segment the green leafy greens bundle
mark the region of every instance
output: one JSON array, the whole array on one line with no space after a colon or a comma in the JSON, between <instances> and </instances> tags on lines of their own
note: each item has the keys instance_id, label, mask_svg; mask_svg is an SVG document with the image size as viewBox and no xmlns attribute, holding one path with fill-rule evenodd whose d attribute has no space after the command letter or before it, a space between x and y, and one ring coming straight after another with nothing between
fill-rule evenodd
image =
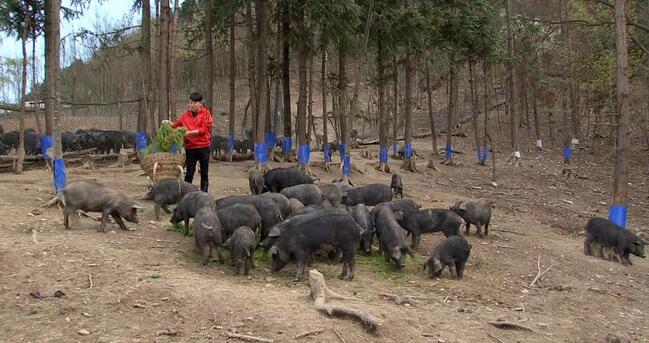
<instances>
[{"instance_id":1,"label":"green leafy greens bundle","mask_svg":"<svg viewBox=\"0 0 649 343\"><path fill-rule=\"evenodd\" d=\"M155 143L147 147L147 153L164 152L172 152L172 147L176 146L176 151L180 151L184 145L184 136L187 130L182 126L174 129L170 125L166 124L162 124L156 134Z\"/></svg>"}]
</instances>

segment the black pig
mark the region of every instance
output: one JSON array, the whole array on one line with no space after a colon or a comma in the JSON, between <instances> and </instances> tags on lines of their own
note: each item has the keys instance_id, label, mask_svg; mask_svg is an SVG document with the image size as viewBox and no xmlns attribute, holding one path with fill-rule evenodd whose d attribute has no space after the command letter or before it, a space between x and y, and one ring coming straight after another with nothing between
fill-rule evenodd
<instances>
[{"instance_id":1,"label":"black pig","mask_svg":"<svg viewBox=\"0 0 649 343\"><path fill-rule=\"evenodd\" d=\"M428 275L432 278L440 276L443 269L448 266L452 277L457 276L458 280L462 278L465 264L468 259L470 254L471 246L464 237L458 235L447 238L436 245L429 259L423 265L424 270L428 269Z\"/></svg>"}]
</instances>

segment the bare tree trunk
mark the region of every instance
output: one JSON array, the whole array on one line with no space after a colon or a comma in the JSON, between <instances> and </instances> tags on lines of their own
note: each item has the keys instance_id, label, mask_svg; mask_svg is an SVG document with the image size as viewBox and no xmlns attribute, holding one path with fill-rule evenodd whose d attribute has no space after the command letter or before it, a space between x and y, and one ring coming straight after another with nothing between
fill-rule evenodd
<instances>
[{"instance_id":1,"label":"bare tree trunk","mask_svg":"<svg viewBox=\"0 0 649 343\"><path fill-rule=\"evenodd\" d=\"M176 98L176 69L175 44L177 32L177 24L179 13L179 0L174 0L174 7L173 16L170 22L170 29L168 49L169 54L168 65L169 74L168 87L168 93L170 113L170 119L175 120L177 116L176 113L177 109Z\"/></svg>"},{"instance_id":2,"label":"bare tree trunk","mask_svg":"<svg viewBox=\"0 0 649 343\"><path fill-rule=\"evenodd\" d=\"M345 149L341 154L341 162L348 152L348 147L347 147L349 135L347 133L347 103L346 86L347 82L346 77L346 48L341 42L339 45L339 56L338 66L339 70L338 75L338 114L339 124L340 142Z\"/></svg>"},{"instance_id":3,"label":"bare tree trunk","mask_svg":"<svg viewBox=\"0 0 649 343\"><path fill-rule=\"evenodd\" d=\"M609 215L609 219L614 223L625 228L626 220L626 209L628 201L628 167L629 143L627 133L629 121L629 89L628 76L626 75L627 61L627 45L626 22L624 8L625 0L615 0L616 51L617 95L618 122L617 131L616 158L613 191L613 200L611 209Z\"/></svg>"},{"instance_id":4,"label":"bare tree trunk","mask_svg":"<svg viewBox=\"0 0 649 343\"><path fill-rule=\"evenodd\" d=\"M309 132L307 136L307 143L311 144L313 138L316 140L315 146L318 147L318 141L316 132L314 119L313 112L313 88L314 79L313 81L314 73L314 58L313 54L309 54L308 69L308 105L307 103L309 123L308 126Z\"/></svg>"},{"instance_id":5,"label":"bare tree trunk","mask_svg":"<svg viewBox=\"0 0 649 343\"><path fill-rule=\"evenodd\" d=\"M306 123L307 107L307 70L308 46L307 48L308 35L305 21L304 4L304 0L299 0L297 4L298 8L298 12L296 20L298 55L298 83L299 87L297 111L297 125L296 130L298 147L298 163L300 168L306 170L308 166L308 154L305 150L307 147L308 142L306 137L307 133Z\"/></svg>"},{"instance_id":6,"label":"bare tree trunk","mask_svg":"<svg viewBox=\"0 0 649 343\"><path fill-rule=\"evenodd\" d=\"M151 23L150 0L142 0L142 14L141 23L142 21L141 36L141 44L139 56L140 56L141 84L137 124L137 132L143 133L147 131L148 122L148 105L150 93L151 71ZM154 122L151 123L155 127Z\"/></svg>"},{"instance_id":7,"label":"bare tree trunk","mask_svg":"<svg viewBox=\"0 0 649 343\"><path fill-rule=\"evenodd\" d=\"M54 118L58 110L56 100L55 78L60 67L60 30L55 30L54 25L59 29L60 21L60 15L53 12L58 4L60 9L60 0L54 0L45 5L45 43L46 47L45 58L45 96L46 136L53 136ZM55 24L55 16L57 21Z\"/></svg>"},{"instance_id":8,"label":"bare tree trunk","mask_svg":"<svg viewBox=\"0 0 649 343\"><path fill-rule=\"evenodd\" d=\"M323 43L322 49L321 66L321 82L322 104L322 113L323 137L322 142L323 150L329 149L328 144L328 124L327 101L327 94L326 71L327 57L326 44ZM327 153L330 160L331 152L330 150ZM325 161L326 168L328 168L328 161Z\"/></svg>"},{"instance_id":9,"label":"bare tree trunk","mask_svg":"<svg viewBox=\"0 0 649 343\"><path fill-rule=\"evenodd\" d=\"M481 161L482 154L480 144L479 134L478 115L479 117L478 103L476 91L476 84L474 68L475 65L473 61L469 61L469 72L470 94L472 106L472 119L474 131L475 145L475 149L477 153L478 162L482 162Z\"/></svg>"},{"instance_id":10,"label":"bare tree trunk","mask_svg":"<svg viewBox=\"0 0 649 343\"><path fill-rule=\"evenodd\" d=\"M526 126L527 132L527 144L529 147L529 141L532 136L531 128L532 130L529 112L529 107L528 96L529 92L527 75L523 72L523 83L521 89L522 94L521 98L523 111L525 115Z\"/></svg>"},{"instance_id":11,"label":"bare tree trunk","mask_svg":"<svg viewBox=\"0 0 649 343\"><path fill-rule=\"evenodd\" d=\"M229 82L229 115L228 138L226 156L226 160L231 162L232 160L235 125L235 121L236 81L236 60L235 23L236 13L233 13L230 18L229 52L230 63Z\"/></svg>"},{"instance_id":12,"label":"bare tree trunk","mask_svg":"<svg viewBox=\"0 0 649 343\"><path fill-rule=\"evenodd\" d=\"M161 0L160 32L159 43L159 76L158 119L156 123L156 127L164 119L169 119L168 79L168 66L169 54L168 50L170 13L169 0Z\"/></svg>"},{"instance_id":13,"label":"bare tree trunk","mask_svg":"<svg viewBox=\"0 0 649 343\"><path fill-rule=\"evenodd\" d=\"M41 101L40 88L37 84L36 63L37 62L36 57L36 29L32 26L32 32L34 36L34 39L32 39L32 89L34 104L34 117L37 128L37 132L42 135L43 130L40 118L40 107Z\"/></svg>"},{"instance_id":14,"label":"bare tree trunk","mask_svg":"<svg viewBox=\"0 0 649 343\"><path fill-rule=\"evenodd\" d=\"M388 161L387 130L388 131L385 109L385 74L384 55L382 31L379 29L377 44L378 47L376 56L377 60L378 84L378 114L379 136L380 151L379 152L379 165L377 169L382 172L391 173Z\"/></svg>"},{"instance_id":15,"label":"bare tree trunk","mask_svg":"<svg viewBox=\"0 0 649 343\"><path fill-rule=\"evenodd\" d=\"M281 0L280 5L282 8L282 17L281 21L282 29L283 44L282 63L281 67L283 92L284 118L284 145L282 149L284 157L287 161L290 157L290 154L292 150L292 119L290 87L290 44L289 40L290 28L290 20L288 12L288 0Z\"/></svg>"},{"instance_id":16,"label":"bare tree trunk","mask_svg":"<svg viewBox=\"0 0 649 343\"><path fill-rule=\"evenodd\" d=\"M510 61L507 63L508 73L507 80L508 78L508 90L507 109L510 120L511 139L512 151L513 151L512 156L515 167L520 165L520 155L518 137L518 126L514 103L515 101L514 93L515 89L514 78L513 55L513 40L511 12L511 0L506 0L507 34L507 53Z\"/></svg>"},{"instance_id":17,"label":"bare tree trunk","mask_svg":"<svg viewBox=\"0 0 649 343\"><path fill-rule=\"evenodd\" d=\"M255 0L255 7L257 34L258 41L257 42L256 71L257 99L256 126L255 142L256 144L255 150L257 155L257 169L265 169L269 168L264 143L264 135L265 121L267 117L268 105L268 82L267 59L268 22L267 0Z\"/></svg>"},{"instance_id":18,"label":"bare tree trunk","mask_svg":"<svg viewBox=\"0 0 649 343\"><path fill-rule=\"evenodd\" d=\"M56 193L60 192L65 185L66 179L65 175L64 162L62 158L62 152L60 118L60 96L61 82L60 59L60 22L61 0L53 0L45 2L45 40L46 44L45 65L45 81L46 85L45 90L45 103L47 123L46 133L53 136L53 168L55 191Z\"/></svg>"},{"instance_id":19,"label":"bare tree trunk","mask_svg":"<svg viewBox=\"0 0 649 343\"><path fill-rule=\"evenodd\" d=\"M540 151L543 149L542 140L540 132L540 122L538 112L537 95L536 84L536 80L533 80L532 85L532 97L533 113L534 125L536 144L536 148Z\"/></svg>"},{"instance_id":20,"label":"bare tree trunk","mask_svg":"<svg viewBox=\"0 0 649 343\"><path fill-rule=\"evenodd\" d=\"M28 61L27 50L28 29L29 17L29 0L25 0L24 22L22 26L21 35L22 59L22 69L20 95L20 111L18 116L19 128L19 137L17 151L17 160L15 168L15 172L18 174L22 174L23 170L23 163L25 155L24 142L24 136L25 122L24 122L26 107L27 70Z\"/></svg>"},{"instance_id":21,"label":"bare tree trunk","mask_svg":"<svg viewBox=\"0 0 649 343\"><path fill-rule=\"evenodd\" d=\"M501 120L500 112L500 108L498 105L496 108L496 121L498 132L501 142L503 141L503 134ZM493 68L493 75L492 86L494 97L494 103L498 103L499 100L498 91L496 87L497 78L496 75L496 69L498 68ZM501 77L501 85L503 84L502 79Z\"/></svg>"},{"instance_id":22,"label":"bare tree trunk","mask_svg":"<svg viewBox=\"0 0 649 343\"><path fill-rule=\"evenodd\" d=\"M432 93L430 75L430 66L426 63L426 81L427 87L428 109L429 119L431 131L432 147L433 151L432 152L433 157L438 157L437 139L434 116L432 98Z\"/></svg>"},{"instance_id":23,"label":"bare tree trunk","mask_svg":"<svg viewBox=\"0 0 649 343\"><path fill-rule=\"evenodd\" d=\"M207 109L211 112L213 112L214 86L214 67L213 44L213 38L212 29L213 25L212 10L212 0L204 0L205 20L204 32L207 64L206 65L207 82L206 89L205 102Z\"/></svg>"},{"instance_id":24,"label":"bare tree trunk","mask_svg":"<svg viewBox=\"0 0 649 343\"><path fill-rule=\"evenodd\" d=\"M281 119L280 112L282 96L281 91L281 69L278 73L277 71L274 76L274 93L275 105L272 114L273 121L272 125L274 136L277 137L282 130L281 125ZM281 60L283 46L282 39L281 29L282 24L280 20L277 20L276 35L275 57L278 62ZM271 153L274 160L275 154L275 149L273 149Z\"/></svg>"},{"instance_id":25,"label":"bare tree trunk","mask_svg":"<svg viewBox=\"0 0 649 343\"><path fill-rule=\"evenodd\" d=\"M393 90L393 108L394 118L392 124L392 143L393 157L398 158L397 147L399 115L399 104L398 81L399 77L398 76L399 72L398 63L396 56L394 57Z\"/></svg>"},{"instance_id":26,"label":"bare tree trunk","mask_svg":"<svg viewBox=\"0 0 649 343\"><path fill-rule=\"evenodd\" d=\"M451 56L450 62L448 84L449 90L448 94L449 98L448 102L447 123L447 132L446 151L444 164L452 164L453 160L453 154L452 135L454 118L456 117L457 97L457 81L456 64L455 59Z\"/></svg>"},{"instance_id":27,"label":"bare tree trunk","mask_svg":"<svg viewBox=\"0 0 649 343\"><path fill-rule=\"evenodd\" d=\"M360 87L361 77L363 70L364 63L358 63L355 78L352 100L350 106L350 110L347 114L348 125L347 126L347 137L346 137L348 144L346 148L351 150L351 132L353 128L354 120L359 111L358 98ZM374 2L374 0L369 0L367 16L365 25L361 55L362 56L366 55L369 39L370 29L372 21L372 17ZM349 155L348 150L345 155Z\"/></svg>"},{"instance_id":28,"label":"bare tree trunk","mask_svg":"<svg viewBox=\"0 0 649 343\"><path fill-rule=\"evenodd\" d=\"M413 158L412 139L412 102L414 67L415 65L414 56L411 51L407 52L405 70L405 89L404 96L405 94L404 109L405 124L404 133L404 161L401 167L402 169L413 172L417 172L415 161Z\"/></svg>"},{"instance_id":29,"label":"bare tree trunk","mask_svg":"<svg viewBox=\"0 0 649 343\"><path fill-rule=\"evenodd\" d=\"M486 63L483 59L483 65L482 63L483 71L483 80L484 106L484 125L483 148L483 155L481 159L481 165L485 167L488 157L488 151L489 153L488 143L490 140L489 136L488 123L488 115L489 93L487 87L487 80L488 76ZM494 170L493 180L491 180L495 182L495 172Z\"/></svg>"},{"instance_id":30,"label":"bare tree trunk","mask_svg":"<svg viewBox=\"0 0 649 343\"><path fill-rule=\"evenodd\" d=\"M256 131L257 97L256 73L255 48L255 33L253 28L252 15L252 10L250 2L246 2L246 23L248 30L248 83L250 94L251 126L254 133ZM245 116L242 125L242 135L244 135L246 121Z\"/></svg>"},{"instance_id":31,"label":"bare tree trunk","mask_svg":"<svg viewBox=\"0 0 649 343\"><path fill-rule=\"evenodd\" d=\"M569 118L568 109L568 104L572 105L572 91L569 82L570 58L568 58L568 61L564 61L564 65L562 69L561 86L561 106L563 122L565 126L563 127L564 137L564 163L569 164L572 158L572 148L571 143L572 125L568 126L571 122ZM560 0L559 3L560 15L562 23L560 35L563 43L568 50L570 39L566 21L568 13L568 0Z\"/></svg>"}]
</instances>

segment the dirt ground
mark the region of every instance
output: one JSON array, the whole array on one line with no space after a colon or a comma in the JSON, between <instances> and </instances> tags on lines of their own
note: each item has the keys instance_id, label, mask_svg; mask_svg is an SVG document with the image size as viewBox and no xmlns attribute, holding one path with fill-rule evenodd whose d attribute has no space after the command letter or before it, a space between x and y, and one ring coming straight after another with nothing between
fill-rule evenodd
<instances>
[{"instance_id":1,"label":"dirt ground","mask_svg":"<svg viewBox=\"0 0 649 343\"><path fill-rule=\"evenodd\" d=\"M260 263L250 276L234 276L230 267L211 260L207 267L201 266L192 238L185 238L172 229L166 214L159 223L154 220L152 202L140 201L145 207L139 225L128 224L135 231L122 231L113 223L109 233L97 233L98 223L86 218L72 221L72 230L63 230L61 210L37 208L51 197L51 177L46 170L31 170L22 175L0 174L0 205L2 216L0 250L0 342L177 342L238 341L224 336L227 330L282 342L480 342L558 342L649 341L649 261L632 256L633 267L582 255L583 227L590 216L606 216L613 173L611 157L595 156L579 164L580 179L563 176L560 151L525 152L522 168L507 165L503 154L497 154L497 188L490 185L491 167L477 167L473 153L457 155L460 166L448 167L436 163L439 172L425 167L430 155L429 139L416 140L420 174L402 173L406 194L427 207L446 207L461 199L489 198L496 203L489 238L479 239L473 230L467 238L473 247L463 280L452 280L446 270L440 279L428 279L420 266L441 235L424 235L415 259L407 259L407 267L399 272L376 257L358 257L356 277L352 282L336 279L341 266L318 260L313 266L324 273L329 287L354 299L343 303L379 316L384 322L375 334L366 333L358 323L345 319L329 318L313 310L307 282L292 283L293 263L277 274L269 272L269 263ZM149 182L136 164L124 169L107 166L92 171L69 165L68 180L94 179L134 196L142 194ZM629 227L649 235L647 152L635 150L630 185ZM248 192L246 172L252 161L233 163L214 163L210 165L211 191L217 197ZM390 176L376 172L371 165L374 160L360 158L361 149L353 151L354 162L365 174L355 172L351 179L357 184L377 182L389 183ZM488 323L500 320L515 322L528 327L533 331L500 329ZM324 183L341 174L335 167L330 173L314 165L313 172ZM410 304L398 304L381 296L381 292L413 297ZM539 256L542 270L550 269L537 286L529 286L536 275ZM459 150L469 151L468 137L460 141ZM297 339L297 335L316 329L322 332ZM400 161L391 160L391 168L399 170ZM312 153L313 161L322 161L322 154ZM376 156L377 146L366 148Z\"/></svg>"}]
</instances>

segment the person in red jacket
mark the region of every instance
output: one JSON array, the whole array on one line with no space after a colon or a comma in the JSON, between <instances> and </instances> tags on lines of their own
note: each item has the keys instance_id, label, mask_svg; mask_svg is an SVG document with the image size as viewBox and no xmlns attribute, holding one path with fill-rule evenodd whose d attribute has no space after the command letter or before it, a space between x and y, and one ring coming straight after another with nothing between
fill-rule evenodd
<instances>
[{"instance_id":1,"label":"person in red jacket","mask_svg":"<svg viewBox=\"0 0 649 343\"><path fill-rule=\"evenodd\" d=\"M186 169L185 182L192 183L197 161L200 163L200 172L201 176L200 189L204 192L208 192L208 172L210 152L210 148L211 132L213 124L212 114L203 105L203 98L200 92L195 92L190 95L190 108L176 121L163 120L162 123L166 123L175 128L182 126L187 130L184 137L186 156Z\"/></svg>"}]
</instances>

